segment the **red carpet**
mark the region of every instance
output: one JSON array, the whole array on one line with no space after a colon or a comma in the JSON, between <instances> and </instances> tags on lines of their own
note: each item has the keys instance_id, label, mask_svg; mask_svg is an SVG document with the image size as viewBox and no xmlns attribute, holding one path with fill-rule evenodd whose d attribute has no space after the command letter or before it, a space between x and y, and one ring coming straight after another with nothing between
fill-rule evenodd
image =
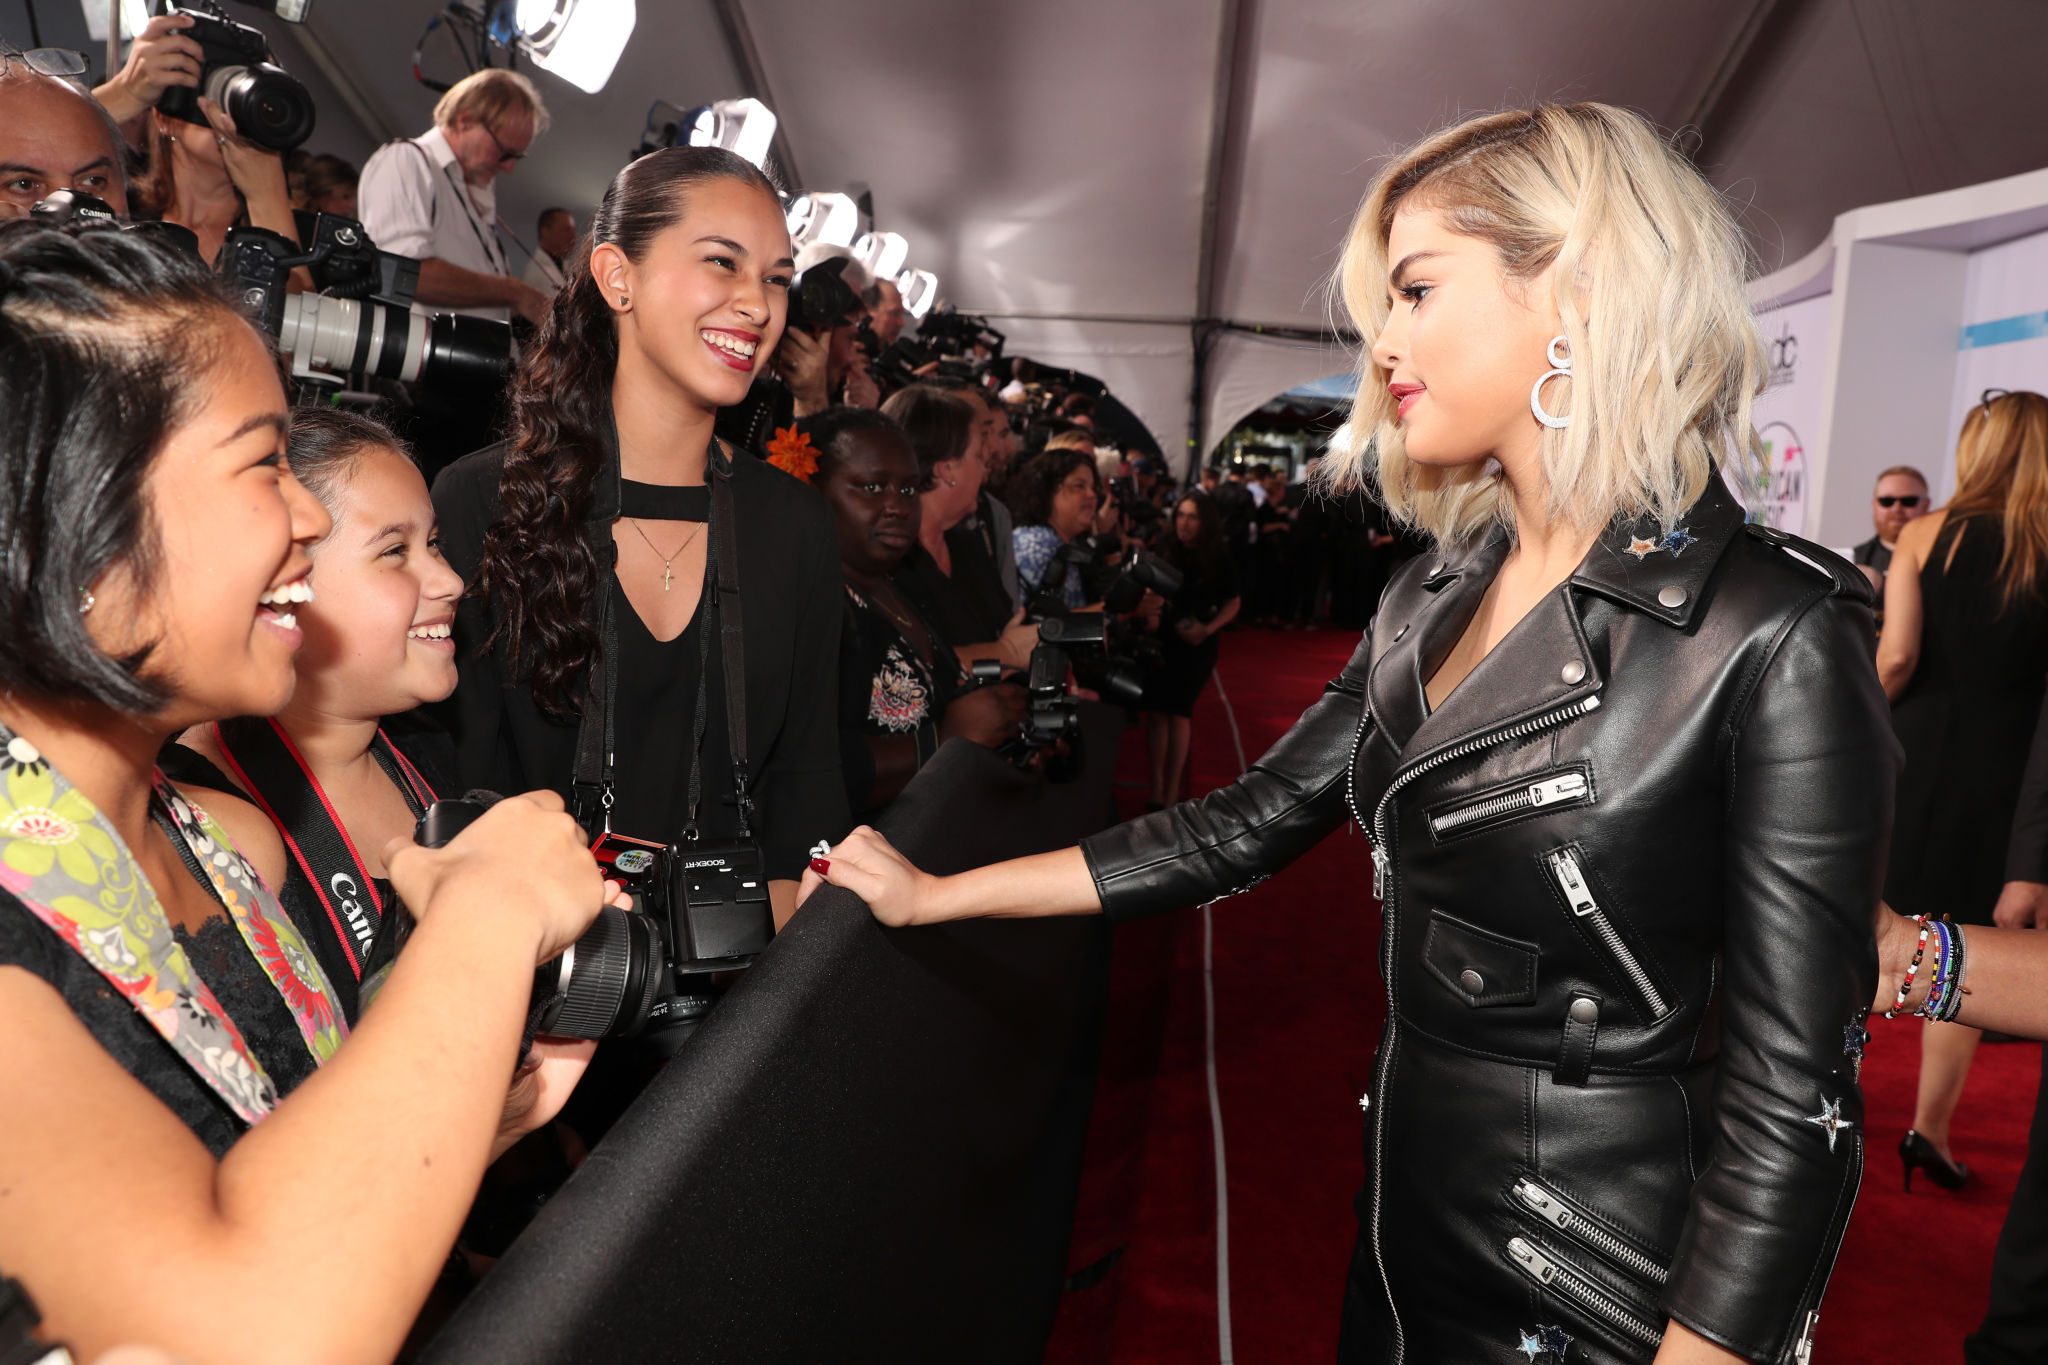
<instances>
[{"instance_id":1,"label":"red carpet","mask_svg":"<svg viewBox=\"0 0 2048 1365\"><path fill-rule=\"evenodd\" d=\"M1216 1056L1228 1175L1230 1322L1234 1361L1260 1365L1328 1360L1334 1353L1340 1288L1356 1226L1349 1202L1362 1176L1360 1111L1385 1000L1377 971L1378 920L1363 842L1347 827L1282 876L1213 910ZM1205 1058L1201 915L1190 910L1118 930L1111 1012L1069 1265L1081 1275L1067 1296L1046 1359L1059 1365L1219 1360L1215 1171ZM1902 1193L1895 1145L1911 1117L1918 1023L1878 1022L1864 1072L1870 1127L1867 1178L1825 1308L1816 1359L1826 1365L1900 1358L1951 1365L1984 1306L1993 1244L2024 1153L2040 1060L2032 1044L1982 1047L1958 1118L1958 1152L1979 1174L1967 1191ZM1296 633L1239 630L1225 636L1221 673L1250 757L1264 750L1343 665L1357 637L1333 630ZM1224 709L1212 688L1198 707L1191 790L1203 792L1236 776L1236 758ZM1130 730L1123 757L1127 814L1143 804L1143 735Z\"/></svg>"}]
</instances>

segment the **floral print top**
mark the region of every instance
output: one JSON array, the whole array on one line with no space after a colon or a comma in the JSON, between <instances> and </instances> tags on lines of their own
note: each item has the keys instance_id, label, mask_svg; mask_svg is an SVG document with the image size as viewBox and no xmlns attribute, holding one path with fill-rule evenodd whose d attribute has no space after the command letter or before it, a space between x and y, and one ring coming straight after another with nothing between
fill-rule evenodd
<instances>
[{"instance_id":1,"label":"floral print top","mask_svg":"<svg viewBox=\"0 0 2048 1365\"><path fill-rule=\"evenodd\" d=\"M27 740L0 727L0 889L8 892L99 974L245 1124L258 1122L276 1105L279 1091L206 981L195 970L153 890L111 824ZM153 813L183 844L189 866L206 879L256 963L286 1007L308 1053L316 1064L331 1058L347 1031L330 986L309 949L272 894L209 816L159 776Z\"/></svg>"},{"instance_id":2,"label":"floral print top","mask_svg":"<svg viewBox=\"0 0 2048 1365\"><path fill-rule=\"evenodd\" d=\"M899 622L877 602L850 584L846 586L846 608L841 636L839 724L842 758L849 800L857 814L865 810L875 774L867 735L912 735L920 763L937 751L940 719L967 680L952 646L933 623L934 614L903 589L898 578L899 595L910 604L931 647L932 663L925 659Z\"/></svg>"},{"instance_id":3,"label":"floral print top","mask_svg":"<svg viewBox=\"0 0 2048 1365\"><path fill-rule=\"evenodd\" d=\"M934 648L934 657L951 666L943 670L921 657L900 626L879 605L850 584L846 588L850 612L849 629L854 636L856 673L866 693L866 705L860 729L873 734L905 734L929 723L935 725L962 680L957 660L925 619L919 621Z\"/></svg>"}]
</instances>

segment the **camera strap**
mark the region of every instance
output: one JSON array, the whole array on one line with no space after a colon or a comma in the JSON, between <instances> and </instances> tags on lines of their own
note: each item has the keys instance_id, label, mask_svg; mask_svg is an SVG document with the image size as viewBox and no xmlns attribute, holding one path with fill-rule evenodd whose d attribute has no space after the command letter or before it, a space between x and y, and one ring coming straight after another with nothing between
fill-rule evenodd
<instances>
[{"instance_id":1,"label":"camera strap","mask_svg":"<svg viewBox=\"0 0 2048 1365\"><path fill-rule=\"evenodd\" d=\"M452 161L439 166L438 171L441 178L452 186L464 217L485 253L487 261L493 264L498 274L510 274L502 249L496 241L494 225L485 222L470 196L462 176L456 172L459 163ZM430 177L436 173L435 161L417 139L400 139L404 144L412 147L427 165ZM429 191L430 228L437 226L436 195Z\"/></svg>"},{"instance_id":2,"label":"camera strap","mask_svg":"<svg viewBox=\"0 0 2048 1365\"><path fill-rule=\"evenodd\" d=\"M290 736L273 718L242 718L213 724L212 735L230 773L278 829L290 856L310 883L359 982L385 912L375 882L334 807ZM438 798L425 779L379 728L371 747L371 755L400 792L415 820Z\"/></svg>"},{"instance_id":3,"label":"camera strap","mask_svg":"<svg viewBox=\"0 0 2048 1365\"><path fill-rule=\"evenodd\" d=\"M686 817L679 842L696 843L701 836L699 820L703 791L702 750L708 710L708 681L712 632L718 632L724 683L728 749L741 836L752 838L753 803L746 752L745 668L735 509L731 487L729 451L714 437L707 473L711 490L704 585L699 621L697 696L692 722ZM572 812L595 834L612 832L611 813L615 798L618 633L611 584L606 583L601 611L601 653L590 673L578 737L572 785ZM610 557L616 573L616 548Z\"/></svg>"}]
</instances>

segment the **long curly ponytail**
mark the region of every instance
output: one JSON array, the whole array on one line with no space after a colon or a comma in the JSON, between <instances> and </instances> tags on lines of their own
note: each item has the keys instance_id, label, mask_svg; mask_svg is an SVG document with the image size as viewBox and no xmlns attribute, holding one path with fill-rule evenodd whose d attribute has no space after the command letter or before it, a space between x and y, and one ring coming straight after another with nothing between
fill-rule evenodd
<instances>
[{"instance_id":1,"label":"long curly ponytail","mask_svg":"<svg viewBox=\"0 0 2048 1365\"><path fill-rule=\"evenodd\" d=\"M731 152L716 148L670 148L641 157L615 175L572 261L569 274L515 379L512 391L513 434L500 481L502 514L487 532L472 593L493 605L495 622L484 649L505 648L514 678L527 682L541 709L562 716L579 710L581 685L600 652L599 640L588 620L588 605L600 587L602 571L582 534L603 462L618 349L617 324L590 271L591 247L610 242L631 260L641 260L657 236L683 218L690 188L717 179L741 180L773 195L777 189L761 170Z\"/></svg>"}]
</instances>

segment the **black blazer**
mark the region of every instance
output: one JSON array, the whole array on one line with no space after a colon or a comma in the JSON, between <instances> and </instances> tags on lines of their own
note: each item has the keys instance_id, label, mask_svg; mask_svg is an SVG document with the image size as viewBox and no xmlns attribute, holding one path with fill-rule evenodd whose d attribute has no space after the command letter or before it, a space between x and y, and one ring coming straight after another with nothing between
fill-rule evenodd
<instances>
[{"instance_id":1,"label":"black blazer","mask_svg":"<svg viewBox=\"0 0 2048 1365\"><path fill-rule=\"evenodd\" d=\"M1717 478L1672 539L1617 521L1567 582L1538 605L1433 712L1422 687L1460 636L1507 554L1504 536L1408 562L1391 583L1369 635L1324 697L1235 785L1093 837L1083 845L1107 914L1121 917L1211 900L1269 875L1354 817L1383 861L1387 1022L1369 1095L1366 1192L1345 1310L1344 1359L1397 1362L1508 1360L1522 1334L1551 1323L1580 1344L1569 1359L1649 1362L1668 1316L1753 1362L1801 1360L1860 1182L1864 1117L1856 1070L1877 968L1871 934L1901 757L1874 669L1871 594L1862 574L1822 548L1744 521Z\"/></svg>"},{"instance_id":2,"label":"black blazer","mask_svg":"<svg viewBox=\"0 0 2048 1365\"><path fill-rule=\"evenodd\" d=\"M842 586L835 518L821 494L743 451L731 460L745 643L747 750L768 872L773 879L800 878L812 843L839 837L850 825L840 764L836 684ZM478 653L496 618L489 602L469 596L458 606L455 637L461 682L443 717L454 736L462 783L505 793L547 788L568 797L575 761L576 723L541 712L528 689L514 682L502 649ZM445 557L467 581L475 579L486 531L501 513L499 488L506 448L502 443L468 455L443 471L432 488ZM602 573L589 610L595 628L617 555L610 528L620 508L620 469L615 445L599 473L585 535ZM710 800L703 820L707 837L729 837L730 807ZM707 785L727 771L719 756L706 753ZM631 743L631 717L620 716L620 743Z\"/></svg>"}]
</instances>

